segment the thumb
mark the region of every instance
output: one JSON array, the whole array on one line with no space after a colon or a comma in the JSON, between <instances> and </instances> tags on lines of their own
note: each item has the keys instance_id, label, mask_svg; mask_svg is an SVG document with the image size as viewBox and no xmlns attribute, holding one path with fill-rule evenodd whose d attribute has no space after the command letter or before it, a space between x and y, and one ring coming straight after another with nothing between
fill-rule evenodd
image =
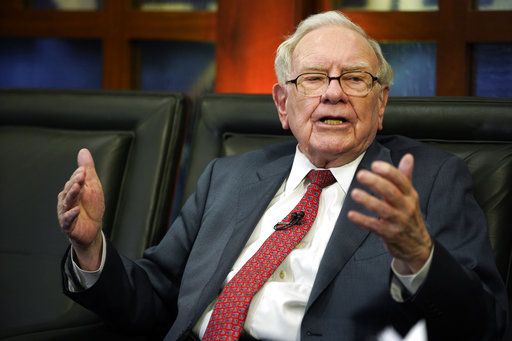
<instances>
[{"instance_id":1,"label":"thumb","mask_svg":"<svg viewBox=\"0 0 512 341\"><path fill-rule=\"evenodd\" d=\"M79 151L77 159L78 167L83 167L86 169L94 169L94 161L91 154L89 150L85 148L84 148Z\"/></svg>"},{"instance_id":2,"label":"thumb","mask_svg":"<svg viewBox=\"0 0 512 341\"><path fill-rule=\"evenodd\" d=\"M412 175L414 166L414 159L412 155L408 153L408 154L404 155L400 161L398 168L400 172L410 180L412 179Z\"/></svg>"}]
</instances>

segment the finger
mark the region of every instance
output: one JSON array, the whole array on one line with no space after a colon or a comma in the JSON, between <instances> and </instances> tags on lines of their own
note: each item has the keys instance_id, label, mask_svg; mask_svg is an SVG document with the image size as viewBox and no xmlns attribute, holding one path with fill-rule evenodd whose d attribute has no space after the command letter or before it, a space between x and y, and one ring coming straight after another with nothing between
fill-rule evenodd
<instances>
[{"instance_id":1,"label":"finger","mask_svg":"<svg viewBox=\"0 0 512 341\"><path fill-rule=\"evenodd\" d=\"M386 202L375 197L360 189L355 188L351 193L352 199L365 207L376 215L382 218L392 221L397 221L397 213L395 209Z\"/></svg>"},{"instance_id":2,"label":"finger","mask_svg":"<svg viewBox=\"0 0 512 341\"><path fill-rule=\"evenodd\" d=\"M70 229L75 219L79 214L80 213L80 209L77 205L71 209L66 211L59 215L59 223L62 229L67 232L70 232Z\"/></svg>"},{"instance_id":3,"label":"finger","mask_svg":"<svg viewBox=\"0 0 512 341\"><path fill-rule=\"evenodd\" d=\"M352 211L349 211L347 217L348 215L349 220L353 222L355 224L361 227L369 230L373 232L374 232L378 230L378 222L376 218L373 218L365 215L359 212L350 210Z\"/></svg>"},{"instance_id":4,"label":"finger","mask_svg":"<svg viewBox=\"0 0 512 341\"><path fill-rule=\"evenodd\" d=\"M382 161L374 161L371 166L371 170L376 174L384 178L396 186L401 192L406 194L410 192L412 186L410 179L397 168L390 164L386 162Z\"/></svg>"},{"instance_id":5,"label":"finger","mask_svg":"<svg viewBox=\"0 0 512 341\"><path fill-rule=\"evenodd\" d=\"M386 220L379 218L372 217L368 216L356 211L352 210L348 212L347 218L355 224L360 227L368 230L374 233L384 239L388 238L388 235L393 233L397 230L393 225L389 224Z\"/></svg>"},{"instance_id":6,"label":"finger","mask_svg":"<svg viewBox=\"0 0 512 341\"><path fill-rule=\"evenodd\" d=\"M84 180L85 176L82 168L76 170L71 179L65 184L64 188L58 195L57 208L57 212L58 216L62 215L65 212L70 209L77 204L78 198L84 184Z\"/></svg>"},{"instance_id":7,"label":"finger","mask_svg":"<svg viewBox=\"0 0 512 341\"><path fill-rule=\"evenodd\" d=\"M66 183L63 190L59 194L58 198L65 206L68 201L69 203L68 197L71 192L81 191L80 190L84 183L85 178L84 169L79 167L75 172L70 179ZM71 193L71 196L74 197L77 193Z\"/></svg>"},{"instance_id":8,"label":"finger","mask_svg":"<svg viewBox=\"0 0 512 341\"><path fill-rule=\"evenodd\" d=\"M410 180L412 179L412 175L414 166L414 159L412 155L408 153L408 154L404 155L400 161L399 164L398 168L400 172Z\"/></svg>"},{"instance_id":9,"label":"finger","mask_svg":"<svg viewBox=\"0 0 512 341\"><path fill-rule=\"evenodd\" d=\"M80 150L78 155L77 160L79 167L83 167L85 170L85 181L90 184L96 186L99 184L99 180L98 176L96 172L94 160L89 150L84 148Z\"/></svg>"},{"instance_id":10,"label":"finger","mask_svg":"<svg viewBox=\"0 0 512 341\"><path fill-rule=\"evenodd\" d=\"M89 150L85 148L84 148L79 151L77 158L77 163L79 167L83 167L87 169L92 168L94 168L94 161L91 154Z\"/></svg>"},{"instance_id":11,"label":"finger","mask_svg":"<svg viewBox=\"0 0 512 341\"><path fill-rule=\"evenodd\" d=\"M60 192L66 194L69 190L72 185L77 182L83 181L84 175L83 177L84 169L83 167L80 167L76 169L65 184L62 191Z\"/></svg>"},{"instance_id":12,"label":"finger","mask_svg":"<svg viewBox=\"0 0 512 341\"><path fill-rule=\"evenodd\" d=\"M429 257L432 246L432 242L428 232L420 236L412 236L402 233L400 229L389 223L385 220L367 216L356 211L348 211L348 219L361 228L366 229L380 237L385 247L392 256L404 261L410 269L410 273L417 273L421 268Z\"/></svg>"},{"instance_id":13,"label":"finger","mask_svg":"<svg viewBox=\"0 0 512 341\"><path fill-rule=\"evenodd\" d=\"M64 216L66 212L75 207L77 207L80 205L70 205L66 203L66 199L65 196L62 200L63 195L59 194L59 198L57 208L57 214L59 221L60 221L63 216Z\"/></svg>"},{"instance_id":14,"label":"finger","mask_svg":"<svg viewBox=\"0 0 512 341\"><path fill-rule=\"evenodd\" d=\"M371 172L367 170L362 170L357 173L356 177L358 181L362 184L366 186L383 199L384 201L397 208L402 208L406 206L404 195L397 186L386 178L380 175Z\"/></svg>"},{"instance_id":15,"label":"finger","mask_svg":"<svg viewBox=\"0 0 512 341\"><path fill-rule=\"evenodd\" d=\"M78 198L82 188L82 185L78 183L75 183L70 189L66 195L64 201L64 208L67 210L76 205L77 201L77 197Z\"/></svg>"}]
</instances>

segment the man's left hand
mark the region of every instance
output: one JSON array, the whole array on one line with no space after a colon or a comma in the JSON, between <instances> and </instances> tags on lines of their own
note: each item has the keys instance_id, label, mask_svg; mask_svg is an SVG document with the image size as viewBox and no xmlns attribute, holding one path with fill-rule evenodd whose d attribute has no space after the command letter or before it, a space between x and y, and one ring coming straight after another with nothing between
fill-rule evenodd
<instances>
[{"instance_id":1,"label":"man's left hand","mask_svg":"<svg viewBox=\"0 0 512 341\"><path fill-rule=\"evenodd\" d=\"M420 209L418 195L411 182L414 163L414 159L411 154L407 154L401 160L397 168L388 163L381 161L372 162L371 171L365 170L359 171L356 176L358 181L369 188L381 198L374 196L360 189L354 189L351 193L352 198L372 212L376 214L378 218L367 216L355 211L349 211L348 216L353 223L374 233L380 237L388 251L395 259L395 266L397 271L404 275L417 273L429 258L433 243L428 231Z\"/></svg>"}]
</instances>

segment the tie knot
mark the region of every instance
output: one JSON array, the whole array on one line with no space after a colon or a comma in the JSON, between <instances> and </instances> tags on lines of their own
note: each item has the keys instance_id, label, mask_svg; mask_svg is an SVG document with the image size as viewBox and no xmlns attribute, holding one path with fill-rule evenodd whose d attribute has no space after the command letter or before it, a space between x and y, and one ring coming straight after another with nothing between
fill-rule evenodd
<instances>
[{"instance_id":1,"label":"tie knot","mask_svg":"<svg viewBox=\"0 0 512 341\"><path fill-rule=\"evenodd\" d=\"M336 181L330 170L311 170L306 176L308 180L312 183L316 183L321 188L323 188L330 185Z\"/></svg>"}]
</instances>

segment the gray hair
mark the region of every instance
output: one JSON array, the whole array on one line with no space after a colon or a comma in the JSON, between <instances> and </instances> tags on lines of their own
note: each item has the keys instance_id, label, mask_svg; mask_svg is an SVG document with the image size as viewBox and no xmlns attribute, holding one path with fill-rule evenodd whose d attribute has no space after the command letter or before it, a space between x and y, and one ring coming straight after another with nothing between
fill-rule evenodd
<instances>
[{"instance_id":1,"label":"gray hair","mask_svg":"<svg viewBox=\"0 0 512 341\"><path fill-rule=\"evenodd\" d=\"M308 33L323 26L336 25L345 27L353 30L361 34L369 43L378 58L379 68L377 75L381 84L388 85L392 85L394 74L393 69L383 56L381 48L377 41L370 38L361 27L357 25L339 11L330 11L313 15L302 21L298 26L295 32L290 36L278 47L274 65L277 78L279 83L284 84L289 79L291 71L291 62L293 51L300 40Z\"/></svg>"}]
</instances>

